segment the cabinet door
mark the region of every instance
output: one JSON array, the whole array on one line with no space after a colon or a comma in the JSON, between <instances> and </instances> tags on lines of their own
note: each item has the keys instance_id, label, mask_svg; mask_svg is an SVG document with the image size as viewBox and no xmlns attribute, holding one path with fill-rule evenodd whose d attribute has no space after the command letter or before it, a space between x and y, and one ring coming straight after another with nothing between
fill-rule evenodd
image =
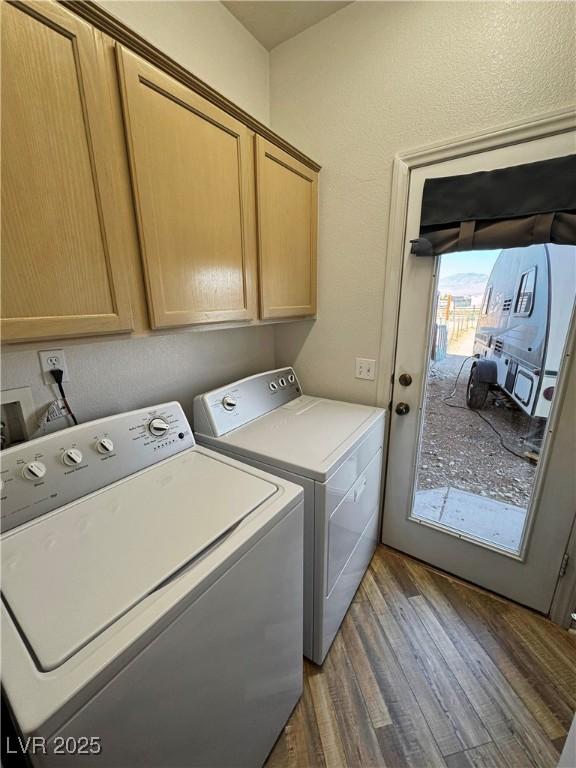
<instances>
[{"instance_id":1,"label":"cabinet door","mask_svg":"<svg viewBox=\"0 0 576 768\"><path fill-rule=\"evenodd\" d=\"M260 301L262 319L314 315L316 311L316 300L317 196L317 173L313 171L258 135L256 139L259 248Z\"/></svg>"},{"instance_id":2,"label":"cabinet door","mask_svg":"<svg viewBox=\"0 0 576 768\"><path fill-rule=\"evenodd\" d=\"M123 266L122 222L117 219L111 158L108 143L111 115L108 95L101 76L104 59L101 35L67 11L50 2L9 4L2 2L2 321L4 341L108 333L129 330L132 326L129 294Z\"/></svg>"},{"instance_id":3,"label":"cabinet door","mask_svg":"<svg viewBox=\"0 0 576 768\"><path fill-rule=\"evenodd\" d=\"M256 258L255 204L252 133L243 125L192 91L126 50L118 47L118 56L134 192L149 302L153 328L220 321L246 320L254 317L257 303L255 287Z\"/></svg>"}]
</instances>

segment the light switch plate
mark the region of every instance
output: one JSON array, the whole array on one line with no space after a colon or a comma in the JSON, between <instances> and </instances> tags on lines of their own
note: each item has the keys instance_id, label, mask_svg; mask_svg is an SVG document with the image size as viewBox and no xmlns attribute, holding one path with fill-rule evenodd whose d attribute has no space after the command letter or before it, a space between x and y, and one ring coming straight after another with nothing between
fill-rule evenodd
<instances>
[{"instance_id":1,"label":"light switch plate","mask_svg":"<svg viewBox=\"0 0 576 768\"><path fill-rule=\"evenodd\" d=\"M375 380L376 363L376 359L356 358L356 370L355 377L359 379L370 380Z\"/></svg>"},{"instance_id":2,"label":"light switch plate","mask_svg":"<svg viewBox=\"0 0 576 768\"><path fill-rule=\"evenodd\" d=\"M54 369L61 369L63 372L63 382L69 382L70 380L64 350L62 349L52 349L48 350L39 350L38 354L44 382L47 386L55 383L50 371Z\"/></svg>"}]
</instances>

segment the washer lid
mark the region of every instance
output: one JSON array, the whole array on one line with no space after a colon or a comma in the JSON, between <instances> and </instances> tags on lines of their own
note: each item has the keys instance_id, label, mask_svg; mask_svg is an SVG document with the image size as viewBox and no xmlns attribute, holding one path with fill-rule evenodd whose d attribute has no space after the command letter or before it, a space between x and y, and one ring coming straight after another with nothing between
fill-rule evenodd
<instances>
[{"instance_id":1,"label":"washer lid","mask_svg":"<svg viewBox=\"0 0 576 768\"><path fill-rule=\"evenodd\" d=\"M222 436L217 441L210 441L210 445L222 444L238 453L245 453L282 466L301 474L323 481L333 466L356 442L359 438L384 412L379 408L308 396L302 396Z\"/></svg>"},{"instance_id":2,"label":"washer lid","mask_svg":"<svg viewBox=\"0 0 576 768\"><path fill-rule=\"evenodd\" d=\"M177 456L70 505L4 537L2 541L2 587L3 597L42 670L47 671L56 668L276 492L277 486L204 454L196 448Z\"/></svg>"}]
</instances>

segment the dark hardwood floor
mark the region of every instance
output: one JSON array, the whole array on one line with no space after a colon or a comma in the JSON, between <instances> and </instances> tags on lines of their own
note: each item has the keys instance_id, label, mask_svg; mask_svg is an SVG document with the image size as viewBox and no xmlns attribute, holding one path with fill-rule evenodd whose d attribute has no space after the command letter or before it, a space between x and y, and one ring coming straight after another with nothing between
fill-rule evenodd
<instances>
[{"instance_id":1,"label":"dark hardwood floor","mask_svg":"<svg viewBox=\"0 0 576 768\"><path fill-rule=\"evenodd\" d=\"M270 756L266 768L354 766L379 766L417 768L527 768L556 766L576 705L576 644L568 633L528 610L440 573L380 546L322 668L306 663L304 694Z\"/></svg>"}]
</instances>

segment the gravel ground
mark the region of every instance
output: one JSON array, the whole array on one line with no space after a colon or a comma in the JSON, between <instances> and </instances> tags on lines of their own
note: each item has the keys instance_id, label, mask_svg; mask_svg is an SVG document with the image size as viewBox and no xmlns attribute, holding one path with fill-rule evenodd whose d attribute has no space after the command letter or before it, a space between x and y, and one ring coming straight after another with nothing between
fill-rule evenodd
<instances>
[{"instance_id":1,"label":"gravel ground","mask_svg":"<svg viewBox=\"0 0 576 768\"><path fill-rule=\"evenodd\" d=\"M418 479L418 490L449 486L490 497L521 507L528 507L536 469L535 465L508 452L501 446L498 436L472 411L466 408L465 399L466 388L472 359L465 363L455 394L448 402L453 405L464 406L464 410L448 406L442 399L452 392L458 371L466 357L459 355L448 355L445 360L432 363L429 375L424 428ZM522 454L527 449L522 439L529 432L531 419L502 396L498 398L491 395L482 413L502 435L505 444Z\"/></svg>"}]
</instances>

